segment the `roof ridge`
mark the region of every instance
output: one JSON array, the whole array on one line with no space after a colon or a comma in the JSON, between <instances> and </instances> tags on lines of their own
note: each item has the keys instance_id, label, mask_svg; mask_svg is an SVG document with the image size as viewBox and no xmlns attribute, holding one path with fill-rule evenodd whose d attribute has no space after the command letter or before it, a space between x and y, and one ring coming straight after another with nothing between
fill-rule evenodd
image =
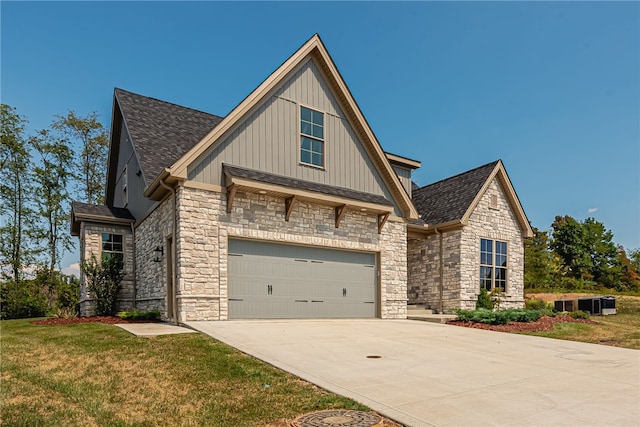
<instances>
[{"instance_id":1,"label":"roof ridge","mask_svg":"<svg viewBox=\"0 0 640 427\"><path fill-rule=\"evenodd\" d=\"M114 92L118 91L123 92L148 99L166 104L172 106L181 108L186 110L190 110L195 112L204 114L218 118L222 119L225 117L214 114L200 110L175 103L157 98L144 95L117 87L114 87Z\"/></svg>"},{"instance_id":2,"label":"roof ridge","mask_svg":"<svg viewBox=\"0 0 640 427\"><path fill-rule=\"evenodd\" d=\"M461 176L475 171L486 167L491 165L495 165L499 162L501 162L501 158L497 160L493 161L485 164L463 172L457 174L426 185L415 190L414 189L414 193L433 186L438 184Z\"/></svg>"}]
</instances>

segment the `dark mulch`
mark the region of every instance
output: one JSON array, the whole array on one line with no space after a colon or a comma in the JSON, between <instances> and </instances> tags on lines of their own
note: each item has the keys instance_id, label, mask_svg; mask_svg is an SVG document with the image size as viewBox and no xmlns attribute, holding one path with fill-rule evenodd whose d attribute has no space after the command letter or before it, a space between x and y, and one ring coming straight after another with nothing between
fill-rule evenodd
<instances>
[{"instance_id":1,"label":"dark mulch","mask_svg":"<svg viewBox=\"0 0 640 427\"><path fill-rule=\"evenodd\" d=\"M448 324L458 326L497 331L504 332L540 332L553 330L554 324L559 323L568 323L566 322L577 323L594 324L594 321L587 319L576 319L568 315L558 315L554 317L544 316L534 322L514 322L504 325L495 325L457 320L448 322Z\"/></svg>"},{"instance_id":2,"label":"dark mulch","mask_svg":"<svg viewBox=\"0 0 640 427\"><path fill-rule=\"evenodd\" d=\"M32 322L32 324L41 325L63 325L85 323L119 324L128 323L151 323L156 321L144 320L127 320L114 316L91 316L89 317L59 318L49 318Z\"/></svg>"}]
</instances>

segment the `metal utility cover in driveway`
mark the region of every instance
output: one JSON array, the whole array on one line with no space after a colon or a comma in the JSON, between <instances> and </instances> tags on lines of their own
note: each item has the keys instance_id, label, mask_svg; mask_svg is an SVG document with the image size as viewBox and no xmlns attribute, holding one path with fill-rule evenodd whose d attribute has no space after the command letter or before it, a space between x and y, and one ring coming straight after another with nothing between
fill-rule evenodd
<instances>
[{"instance_id":1,"label":"metal utility cover in driveway","mask_svg":"<svg viewBox=\"0 0 640 427\"><path fill-rule=\"evenodd\" d=\"M375 254L305 246L298 246L251 240L229 239L229 317L233 319L260 318L370 318L376 316L377 274Z\"/></svg>"},{"instance_id":2,"label":"metal utility cover in driveway","mask_svg":"<svg viewBox=\"0 0 640 427\"><path fill-rule=\"evenodd\" d=\"M382 414L409 426L637 426L640 422L640 352L636 350L413 321L365 319L361 320L311 320L188 322L190 326L271 364L336 393L355 399Z\"/></svg>"}]
</instances>

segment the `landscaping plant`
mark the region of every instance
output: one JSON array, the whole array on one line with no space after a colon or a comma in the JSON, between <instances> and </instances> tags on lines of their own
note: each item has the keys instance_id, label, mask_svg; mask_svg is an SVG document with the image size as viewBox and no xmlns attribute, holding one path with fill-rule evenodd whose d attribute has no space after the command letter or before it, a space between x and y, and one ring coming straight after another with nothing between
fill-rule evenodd
<instances>
[{"instance_id":1,"label":"landscaping plant","mask_svg":"<svg viewBox=\"0 0 640 427\"><path fill-rule=\"evenodd\" d=\"M116 256L108 257L103 257L99 264L96 258L93 254L88 262L83 262L81 266L82 271L85 275L85 281L89 291L94 298L96 303L96 315L101 316L110 316L115 314L118 295L121 289L121 283L124 276L122 259Z\"/></svg>"}]
</instances>

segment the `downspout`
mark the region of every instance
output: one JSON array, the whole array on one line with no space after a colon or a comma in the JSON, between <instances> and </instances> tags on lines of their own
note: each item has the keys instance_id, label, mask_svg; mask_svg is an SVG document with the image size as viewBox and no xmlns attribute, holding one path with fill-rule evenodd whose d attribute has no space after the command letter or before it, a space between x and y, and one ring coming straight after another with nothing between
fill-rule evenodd
<instances>
[{"instance_id":1,"label":"downspout","mask_svg":"<svg viewBox=\"0 0 640 427\"><path fill-rule=\"evenodd\" d=\"M162 187L170 191L173 199L173 213L172 217L173 221L172 228L172 239L171 248L172 256L170 261L172 266L172 293L171 297L172 301L172 314L175 324L179 325L177 314L177 293L176 289L177 285L176 256L176 241L177 215L176 211L177 207L175 189L165 184L164 180L160 179L159 183Z\"/></svg>"},{"instance_id":2,"label":"downspout","mask_svg":"<svg viewBox=\"0 0 640 427\"><path fill-rule=\"evenodd\" d=\"M135 234L134 223L131 223L131 233L132 245L133 255L132 259L133 283L133 299L132 303L134 309L137 309L137 304L136 300L137 294L137 276L136 247Z\"/></svg>"},{"instance_id":3,"label":"downspout","mask_svg":"<svg viewBox=\"0 0 640 427\"><path fill-rule=\"evenodd\" d=\"M435 228L435 232L439 237L439 314L443 314L443 299L444 279L443 274L444 270L443 247L443 236L442 232Z\"/></svg>"}]
</instances>

